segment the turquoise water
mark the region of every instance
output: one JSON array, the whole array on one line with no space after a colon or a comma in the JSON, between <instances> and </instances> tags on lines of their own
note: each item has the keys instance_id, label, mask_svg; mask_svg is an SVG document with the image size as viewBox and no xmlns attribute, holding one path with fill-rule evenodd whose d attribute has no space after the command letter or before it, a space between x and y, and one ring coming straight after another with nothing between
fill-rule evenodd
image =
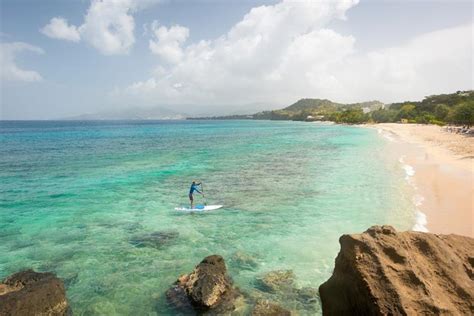
<instances>
[{"instance_id":1,"label":"turquoise water","mask_svg":"<svg viewBox=\"0 0 474 316\"><path fill-rule=\"evenodd\" d=\"M354 127L295 122L247 121L203 121L147 122L0 122L0 279L23 268L55 272L65 280L69 299L75 315L165 315L174 313L166 303L164 293L180 274L187 273L208 254L219 254L224 257L236 285L248 294L259 293L256 278L272 270L291 269L296 274L296 287L317 287L330 276L339 247L338 239L341 234L365 231L370 225L390 223L399 229L410 229L414 222L414 211L397 157L386 155L384 139L373 130ZM186 204L191 179L203 181L208 204L225 204L222 210L200 214L178 213L173 208ZM319 304L306 304L282 293L267 296L304 315L320 314ZM139 245L134 241L152 232L164 232L173 237L157 246ZM236 259L236 253L252 258L250 267Z\"/></svg>"}]
</instances>

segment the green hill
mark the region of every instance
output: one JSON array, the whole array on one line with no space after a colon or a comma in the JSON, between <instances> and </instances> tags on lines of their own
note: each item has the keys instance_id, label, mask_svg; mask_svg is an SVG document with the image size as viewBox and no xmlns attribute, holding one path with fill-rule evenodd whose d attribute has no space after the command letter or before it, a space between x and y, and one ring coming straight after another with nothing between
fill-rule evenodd
<instances>
[{"instance_id":1,"label":"green hill","mask_svg":"<svg viewBox=\"0 0 474 316\"><path fill-rule=\"evenodd\" d=\"M333 102L329 100L325 99L301 99L293 104L281 110L290 112L309 111L318 111L331 110L339 108L343 106L343 104Z\"/></svg>"},{"instance_id":2,"label":"green hill","mask_svg":"<svg viewBox=\"0 0 474 316\"><path fill-rule=\"evenodd\" d=\"M457 93L426 96L422 101L408 101L386 105L378 101L372 101L348 104L338 103L325 99L301 99L289 106L279 110L265 111L250 115L239 115L201 118L199 119L245 119L268 120L292 120L296 121L315 120L326 120L341 123L357 124L369 122L397 122L404 121L409 123L436 124L442 125L448 123L470 126L474 124L474 91L457 91Z\"/></svg>"},{"instance_id":3,"label":"green hill","mask_svg":"<svg viewBox=\"0 0 474 316\"><path fill-rule=\"evenodd\" d=\"M318 119L329 119L336 113L353 109L358 109L365 113L383 108L384 104L378 101L372 101L348 104L338 103L325 99L307 99L301 99L295 103L287 107L280 110L268 111L261 112L253 115L254 119L286 120L293 120L300 121L317 118Z\"/></svg>"}]
</instances>

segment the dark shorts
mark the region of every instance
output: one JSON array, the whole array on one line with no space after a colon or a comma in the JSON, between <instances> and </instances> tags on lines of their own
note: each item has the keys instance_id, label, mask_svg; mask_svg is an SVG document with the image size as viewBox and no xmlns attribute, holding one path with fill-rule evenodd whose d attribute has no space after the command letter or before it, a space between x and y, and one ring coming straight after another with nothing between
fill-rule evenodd
<instances>
[{"instance_id":1,"label":"dark shorts","mask_svg":"<svg viewBox=\"0 0 474 316\"><path fill-rule=\"evenodd\" d=\"M192 202L193 200L193 194L190 193L189 196L189 198Z\"/></svg>"}]
</instances>

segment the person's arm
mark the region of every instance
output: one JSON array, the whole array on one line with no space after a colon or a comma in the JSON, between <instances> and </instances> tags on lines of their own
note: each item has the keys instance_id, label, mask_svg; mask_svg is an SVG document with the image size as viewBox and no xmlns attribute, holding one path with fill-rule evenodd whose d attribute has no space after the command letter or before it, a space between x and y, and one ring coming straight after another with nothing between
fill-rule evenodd
<instances>
[{"instance_id":1,"label":"person's arm","mask_svg":"<svg viewBox=\"0 0 474 316\"><path fill-rule=\"evenodd\" d=\"M196 189L194 190L200 194L204 194L203 193Z\"/></svg>"}]
</instances>

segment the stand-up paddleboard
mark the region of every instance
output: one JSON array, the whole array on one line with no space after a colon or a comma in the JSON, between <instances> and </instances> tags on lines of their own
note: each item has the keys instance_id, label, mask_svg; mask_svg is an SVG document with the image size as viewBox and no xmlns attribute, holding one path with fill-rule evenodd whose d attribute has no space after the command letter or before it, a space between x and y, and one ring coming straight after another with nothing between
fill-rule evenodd
<instances>
[{"instance_id":1,"label":"stand-up paddleboard","mask_svg":"<svg viewBox=\"0 0 474 316\"><path fill-rule=\"evenodd\" d=\"M209 211L219 209L223 207L223 205L197 205L193 207L195 208L183 207L176 207L175 210L177 211L194 212L198 212Z\"/></svg>"}]
</instances>

